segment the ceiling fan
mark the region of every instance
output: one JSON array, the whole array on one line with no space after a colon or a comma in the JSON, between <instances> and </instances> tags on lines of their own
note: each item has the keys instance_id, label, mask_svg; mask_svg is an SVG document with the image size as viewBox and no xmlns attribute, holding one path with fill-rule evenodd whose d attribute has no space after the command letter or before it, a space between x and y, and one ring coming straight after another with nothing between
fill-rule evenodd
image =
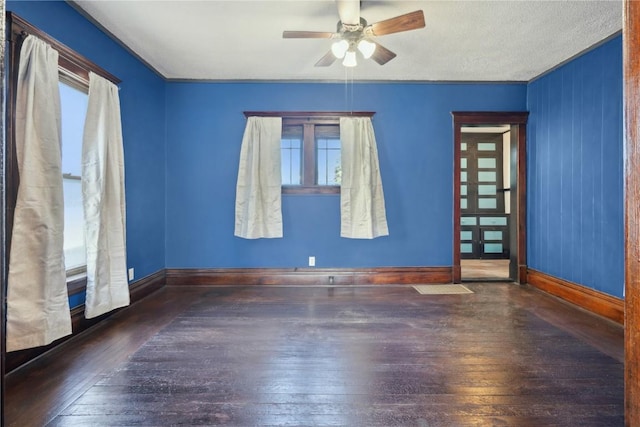
<instances>
[{"instance_id":1,"label":"ceiling fan","mask_svg":"<svg viewBox=\"0 0 640 427\"><path fill-rule=\"evenodd\" d=\"M337 32L297 31L283 31L283 38L319 38L336 39L329 52L322 57L314 66L320 67L332 65L336 59L343 59L343 65L349 67L357 66L356 50L360 51L364 58L371 58L382 66L397 56L395 53L374 41L374 37L417 29L425 27L425 23L423 11L419 10L398 16L369 25L366 20L360 16L360 0L336 0L340 20L337 24Z\"/></svg>"}]
</instances>

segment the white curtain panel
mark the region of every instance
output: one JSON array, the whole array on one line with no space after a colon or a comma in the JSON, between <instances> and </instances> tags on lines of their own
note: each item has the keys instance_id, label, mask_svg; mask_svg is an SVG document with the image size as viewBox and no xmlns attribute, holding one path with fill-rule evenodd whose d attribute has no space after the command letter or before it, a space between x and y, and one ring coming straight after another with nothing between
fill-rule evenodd
<instances>
[{"instance_id":1,"label":"white curtain panel","mask_svg":"<svg viewBox=\"0 0 640 427\"><path fill-rule=\"evenodd\" d=\"M282 119L278 117L248 117L241 148L236 194L235 217L235 236L247 239L268 238L281 238L283 234L281 202L281 145Z\"/></svg>"},{"instance_id":2,"label":"white curtain panel","mask_svg":"<svg viewBox=\"0 0 640 427\"><path fill-rule=\"evenodd\" d=\"M85 311L85 318L93 318L117 308L129 305L130 301L129 288L127 278L125 220L124 159L118 86L98 75L90 72L90 83L87 112L83 138L82 161L82 185L87 255L87 285Z\"/></svg>"},{"instance_id":3,"label":"white curtain panel","mask_svg":"<svg viewBox=\"0 0 640 427\"><path fill-rule=\"evenodd\" d=\"M386 214L383 190L379 168L377 148L373 126L370 117L341 117L340 125L342 177L341 188L341 237L350 238L369 239L389 235Z\"/></svg>"},{"instance_id":4,"label":"white curtain panel","mask_svg":"<svg viewBox=\"0 0 640 427\"><path fill-rule=\"evenodd\" d=\"M71 321L66 284L63 244L64 224L63 185L61 167L61 129L60 100L58 84L58 53L49 45L33 36L27 36L21 48L17 89L15 129L17 163L20 179L14 216L8 278L6 348L10 351L46 345L59 338L71 333Z\"/></svg>"}]
</instances>

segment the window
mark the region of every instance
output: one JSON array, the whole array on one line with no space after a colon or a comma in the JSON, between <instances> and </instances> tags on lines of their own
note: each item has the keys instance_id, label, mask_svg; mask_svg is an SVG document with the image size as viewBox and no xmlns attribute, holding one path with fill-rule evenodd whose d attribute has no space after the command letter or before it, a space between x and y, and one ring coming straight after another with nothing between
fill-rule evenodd
<instances>
[{"instance_id":1,"label":"window","mask_svg":"<svg viewBox=\"0 0 640 427\"><path fill-rule=\"evenodd\" d=\"M64 205L64 246L65 264L68 277L86 272L86 254L84 228L84 211L82 201L81 161L83 130L86 114L88 98L87 88L79 89L77 84L72 86L61 76L61 80L59 84L61 107L62 145L62 162Z\"/></svg>"},{"instance_id":2,"label":"window","mask_svg":"<svg viewBox=\"0 0 640 427\"><path fill-rule=\"evenodd\" d=\"M339 118L316 120L312 118L283 118L283 127L281 151L282 155L281 162L283 193L317 192L326 193L338 193L340 182L340 141Z\"/></svg>"},{"instance_id":3,"label":"window","mask_svg":"<svg viewBox=\"0 0 640 427\"><path fill-rule=\"evenodd\" d=\"M7 56L13 60L19 58L19 54L24 38L28 35L33 35L48 43L58 52L59 88L61 106L63 187L65 211L64 216L64 251L67 274L67 286L69 295L80 293L86 286L86 256L84 232L84 212L81 193L81 166L80 162L85 119L88 101L89 71L93 72L117 84L120 80L100 67L49 36L13 13L8 13L10 25L10 54ZM7 169L6 178L7 196L7 211L5 225L8 238L7 247L11 247L10 243L19 178L15 147L15 129L10 121L7 127ZM9 84L7 90L7 116L13 117L15 112L17 60L9 66ZM8 262L9 256L8 252L5 258Z\"/></svg>"},{"instance_id":4,"label":"window","mask_svg":"<svg viewBox=\"0 0 640 427\"><path fill-rule=\"evenodd\" d=\"M340 117L345 116L358 116L371 117L375 113L369 112L335 112L330 113L320 112L244 112L245 116L282 117L281 161L282 189L282 194L339 194L342 175L341 166Z\"/></svg>"}]
</instances>

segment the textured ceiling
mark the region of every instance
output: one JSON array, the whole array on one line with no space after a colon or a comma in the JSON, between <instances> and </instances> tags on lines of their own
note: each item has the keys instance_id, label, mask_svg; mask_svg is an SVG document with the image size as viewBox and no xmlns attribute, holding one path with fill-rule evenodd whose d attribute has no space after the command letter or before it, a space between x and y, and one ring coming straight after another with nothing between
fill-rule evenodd
<instances>
[{"instance_id":1,"label":"textured ceiling","mask_svg":"<svg viewBox=\"0 0 640 427\"><path fill-rule=\"evenodd\" d=\"M331 39L282 39L282 30L335 31L338 17L335 1L327 0L305 1L176 1L132 0L88 1L73 1L76 7L117 38L139 57L167 79L227 80L342 80L346 79L380 81L528 81L620 31L622 22L622 4L617 1L362 1L361 16L371 23L420 9L424 10L426 27L422 29L379 37L376 41L399 55L383 67L370 60L361 60L355 69L345 69L338 60L331 67L314 67L315 63L330 49Z\"/></svg>"}]
</instances>

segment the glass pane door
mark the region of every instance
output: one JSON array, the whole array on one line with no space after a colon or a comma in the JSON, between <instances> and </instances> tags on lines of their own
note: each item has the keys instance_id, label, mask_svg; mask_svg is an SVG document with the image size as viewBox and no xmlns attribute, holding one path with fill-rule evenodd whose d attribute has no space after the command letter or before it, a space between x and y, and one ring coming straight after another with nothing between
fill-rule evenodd
<instances>
[{"instance_id":1,"label":"glass pane door","mask_svg":"<svg viewBox=\"0 0 640 427\"><path fill-rule=\"evenodd\" d=\"M508 216L505 212L505 201L503 185L503 135L499 133L474 133L462 133L461 156L460 163L461 171L460 204L462 220L461 229L461 259L509 258L508 241Z\"/></svg>"}]
</instances>

